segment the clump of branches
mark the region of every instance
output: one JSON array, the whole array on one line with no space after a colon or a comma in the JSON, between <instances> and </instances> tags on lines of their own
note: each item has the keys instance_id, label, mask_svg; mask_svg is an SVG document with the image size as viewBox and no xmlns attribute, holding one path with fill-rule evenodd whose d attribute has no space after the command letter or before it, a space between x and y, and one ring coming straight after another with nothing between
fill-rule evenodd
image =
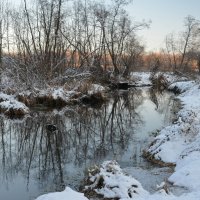
<instances>
[{"instance_id":1,"label":"clump of branches","mask_svg":"<svg viewBox=\"0 0 200 200\"><path fill-rule=\"evenodd\" d=\"M150 77L149 78L152 83L154 88L156 88L160 90L166 89L168 86L168 82L165 76L164 77L164 73L161 73L160 70L161 64L159 58L156 58L154 61L152 68L150 69L151 71Z\"/></svg>"}]
</instances>

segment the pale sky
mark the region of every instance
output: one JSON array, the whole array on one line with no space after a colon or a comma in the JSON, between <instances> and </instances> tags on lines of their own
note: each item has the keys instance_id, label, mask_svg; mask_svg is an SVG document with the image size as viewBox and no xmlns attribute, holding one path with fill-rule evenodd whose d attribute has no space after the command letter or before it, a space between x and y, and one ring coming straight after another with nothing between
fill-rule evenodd
<instances>
[{"instance_id":1,"label":"pale sky","mask_svg":"<svg viewBox=\"0 0 200 200\"><path fill-rule=\"evenodd\" d=\"M132 4L128 6L128 10L130 14L134 19L139 21L143 19L152 21L150 29L142 31L138 34L143 36L144 41L146 41L147 46L147 50L157 51L164 46L164 40L167 34L173 32L177 33L184 29L184 18L189 15L190 15L200 20L200 0L133 0Z\"/></svg>"}]
</instances>

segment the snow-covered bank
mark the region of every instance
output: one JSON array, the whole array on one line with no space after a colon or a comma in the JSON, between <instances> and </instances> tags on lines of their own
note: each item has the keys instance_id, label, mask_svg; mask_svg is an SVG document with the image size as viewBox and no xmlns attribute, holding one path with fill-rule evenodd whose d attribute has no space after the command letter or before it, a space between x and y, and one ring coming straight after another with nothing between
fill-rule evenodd
<instances>
[{"instance_id":1,"label":"snow-covered bank","mask_svg":"<svg viewBox=\"0 0 200 200\"><path fill-rule=\"evenodd\" d=\"M0 112L10 117L20 117L31 112L29 108L37 107L38 105L50 108L60 109L68 105L83 104L90 104L88 105L96 104L100 104L105 102L106 98L104 94L108 89L100 85L96 84L90 84L83 84L78 86L73 89L75 90L69 90L64 87L50 87L44 90L38 89L36 88L30 91L31 90L24 91L13 95L9 95L0 91Z\"/></svg>"},{"instance_id":2,"label":"snow-covered bank","mask_svg":"<svg viewBox=\"0 0 200 200\"><path fill-rule=\"evenodd\" d=\"M55 108L59 108L63 107L67 105L70 105L82 102L82 97L83 97L87 96L88 100L92 95L94 96L97 94L102 94L106 91L105 87L102 86L97 84L84 84L78 86L73 89L75 90L69 90L64 87L55 87L49 88L45 90L40 90L36 89L32 91L26 91L18 94L18 100L24 103L28 106L34 106L37 104L43 104L46 106Z\"/></svg>"},{"instance_id":3,"label":"snow-covered bank","mask_svg":"<svg viewBox=\"0 0 200 200\"><path fill-rule=\"evenodd\" d=\"M180 82L174 83L170 86L171 88L175 87L178 88L181 93L178 97L182 104L182 108L177 114L178 120L173 124L161 130L160 135L157 136L153 144L148 151L155 159L176 164L175 171L168 180L175 185L186 187L190 189L191 193L186 195L184 199L193 199L196 193L196 198L200 199L199 186L200 188L200 159L199 161L200 153L200 84L193 81L189 81L185 82Z\"/></svg>"},{"instance_id":4,"label":"snow-covered bank","mask_svg":"<svg viewBox=\"0 0 200 200\"><path fill-rule=\"evenodd\" d=\"M30 107L33 107L38 104L42 104L49 107L54 107L54 108L58 107L58 108L66 106L70 101L71 103L72 99L76 98L81 94L75 91L68 91L61 87L56 88L52 87L45 90L34 89L33 91L25 91L18 94L17 97L19 101L24 103L25 104Z\"/></svg>"}]
</instances>

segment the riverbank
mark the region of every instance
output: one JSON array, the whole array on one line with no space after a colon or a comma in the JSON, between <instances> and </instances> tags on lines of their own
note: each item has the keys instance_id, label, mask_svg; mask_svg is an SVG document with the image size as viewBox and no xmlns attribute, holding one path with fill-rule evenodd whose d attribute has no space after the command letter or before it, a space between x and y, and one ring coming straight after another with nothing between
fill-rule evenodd
<instances>
[{"instance_id":1,"label":"riverbank","mask_svg":"<svg viewBox=\"0 0 200 200\"><path fill-rule=\"evenodd\" d=\"M167 179L174 185L184 187L188 189L188 193L184 193L179 196L175 196L169 191L163 190L162 186L159 191L153 194L144 191L142 195L139 194L133 197L134 199L141 200L158 200L199 200L200 196L199 185L200 187L200 167L199 169L200 161L199 162L200 151L200 86L198 82L185 80L183 81L176 79L178 78L168 75L166 77L169 83L169 89L171 90L175 89L179 91L180 94L176 96L182 102L182 107L177 114L177 120L172 124L162 129L159 134L151 145L146 151L156 160L161 161L165 163L170 163L176 166L174 173ZM51 198L48 193L48 197L44 195L42 199L49 199L62 200L57 195L53 196ZM149 75L145 74L140 76L139 81L142 80L143 85L146 79L148 81L147 76ZM117 199L131 199L132 197L122 196ZM68 198L68 194L65 192L65 198ZM104 198L109 198L105 193ZM82 197L78 199L81 200L86 197ZM40 200L41 198L36 199Z\"/></svg>"}]
</instances>

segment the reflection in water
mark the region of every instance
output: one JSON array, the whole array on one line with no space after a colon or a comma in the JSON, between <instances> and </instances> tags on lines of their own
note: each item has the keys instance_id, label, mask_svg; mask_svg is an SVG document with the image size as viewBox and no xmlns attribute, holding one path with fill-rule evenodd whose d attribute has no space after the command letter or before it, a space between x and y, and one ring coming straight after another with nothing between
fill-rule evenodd
<instances>
[{"instance_id":1,"label":"reflection in water","mask_svg":"<svg viewBox=\"0 0 200 200\"><path fill-rule=\"evenodd\" d=\"M100 163L104 160L111 159L116 159L123 166L140 166L145 163L140 156L142 150L149 140L149 132L161 127L165 121L170 119L170 106L172 109L173 99L170 94L166 93L160 94L157 92L145 89L141 90L122 91L113 95L109 102L101 107L101 109L94 109L86 107L79 107L67 108L61 111L47 112L33 111L30 116L21 121L13 121L0 116L0 165L1 169L0 180L0 188L1 198L6 199L18 199L22 200L33 199L40 194L51 191L62 190L67 185L73 187L77 187L84 174L84 170L95 163ZM47 125L55 125L54 129L50 129Z\"/></svg>"}]
</instances>

